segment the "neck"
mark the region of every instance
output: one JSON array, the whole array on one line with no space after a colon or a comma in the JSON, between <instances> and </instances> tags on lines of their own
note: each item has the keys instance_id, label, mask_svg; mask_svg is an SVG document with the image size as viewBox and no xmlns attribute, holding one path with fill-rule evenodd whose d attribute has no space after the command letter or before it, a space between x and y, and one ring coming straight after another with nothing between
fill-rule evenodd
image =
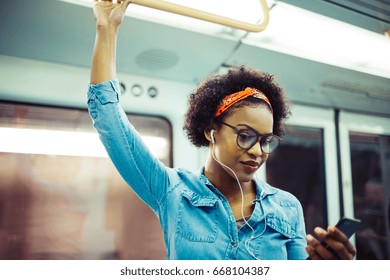
<instances>
[{"instance_id":1,"label":"neck","mask_svg":"<svg viewBox=\"0 0 390 280\"><path fill-rule=\"evenodd\" d=\"M212 184L226 197L228 201L241 200L241 193L239 184L235 176L232 171L225 167L219 162L209 153L209 156L206 162L205 169L205 175ZM245 182L239 181L244 195L251 194L253 191L253 181Z\"/></svg>"}]
</instances>

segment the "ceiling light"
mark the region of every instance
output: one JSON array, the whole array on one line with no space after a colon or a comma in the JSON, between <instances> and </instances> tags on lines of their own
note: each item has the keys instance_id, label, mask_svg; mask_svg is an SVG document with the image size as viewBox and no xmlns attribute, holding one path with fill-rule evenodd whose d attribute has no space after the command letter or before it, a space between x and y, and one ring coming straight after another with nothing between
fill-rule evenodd
<instances>
[{"instance_id":1,"label":"ceiling light","mask_svg":"<svg viewBox=\"0 0 390 280\"><path fill-rule=\"evenodd\" d=\"M283 3L278 3L270 12L270 22L266 30L260 33L251 33L244 39L244 43L316 61L358 71L383 77L390 78L390 43L385 36L327 17Z\"/></svg>"}]
</instances>

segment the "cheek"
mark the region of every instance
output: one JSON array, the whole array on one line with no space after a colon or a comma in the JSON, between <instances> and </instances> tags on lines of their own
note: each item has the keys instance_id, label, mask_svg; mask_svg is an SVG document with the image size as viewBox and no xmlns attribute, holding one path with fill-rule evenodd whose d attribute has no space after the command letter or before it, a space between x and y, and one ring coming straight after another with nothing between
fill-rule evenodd
<instances>
[{"instance_id":1,"label":"cheek","mask_svg":"<svg viewBox=\"0 0 390 280\"><path fill-rule=\"evenodd\" d=\"M245 151L236 147L236 145L232 145L234 146L229 146L230 149L225 148L220 150L220 157L224 163L233 168L238 163L244 158L245 158Z\"/></svg>"},{"instance_id":2,"label":"cheek","mask_svg":"<svg viewBox=\"0 0 390 280\"><path fill-rule=\"evenodd\" d=\"M261 157L262 162L261 163L262 166L266 160L267 160L269 156L270 155L266 154L263 153Z\"/></svg>"},{"instance_id":3,"label":"cheek","mask_svg":"<svg viewBox=\"0 0 390 280\"><path fill-rule=\"evenodd\" d=\"M238 147L235 141L235 139L224 139L223 141L219 142L217 146L215 147L216 149L216 153L220 159L221 159L225 162L232 162L234 161L241 156L243 151Z\"/></svg>"}]
</instances>

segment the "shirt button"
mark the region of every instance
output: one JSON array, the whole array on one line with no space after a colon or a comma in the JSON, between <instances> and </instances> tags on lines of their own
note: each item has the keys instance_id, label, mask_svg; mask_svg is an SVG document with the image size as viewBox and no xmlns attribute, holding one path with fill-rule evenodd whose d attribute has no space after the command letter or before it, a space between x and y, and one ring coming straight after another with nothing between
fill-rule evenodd
<instances>
[{"instance_id":1,"label":"shirt button","mask_svg":"<svg viewBox=\"0 0 390 280\"><path fill-rule=\"evenodd\" d=\"M231 244L234 248L235 247L239 244L237 242L233 241L232 240Z\"/></svg>"}]
</instances>

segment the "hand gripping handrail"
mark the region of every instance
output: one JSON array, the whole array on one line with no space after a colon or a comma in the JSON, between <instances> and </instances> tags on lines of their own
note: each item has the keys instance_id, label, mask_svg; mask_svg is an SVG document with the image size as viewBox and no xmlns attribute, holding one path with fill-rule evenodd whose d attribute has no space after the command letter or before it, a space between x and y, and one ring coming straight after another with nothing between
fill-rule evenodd
<instances>
[{"instance_id":1,"label":"hand gripping handrail","mask_svg":"<svg viewBox=\"0 0 390 280\"><path fill-rule=\"evenodd\" d=\"M244 30L250 32L259 32L264 30L268 24L269 20L269 10L267 5L266 0L259 0L263 11L263 18L261 22L257 24L252 24L241 21L218 15L210 13L196 9L165 1L161 0L133 0L132 3L146 7L152 8L164 11L194 18L223 25L238 29ZM124 0L117 0L117 2L121 2ZM102 0L105 1L111 1L109 0Z\"/></svg>"}]
</instances>

